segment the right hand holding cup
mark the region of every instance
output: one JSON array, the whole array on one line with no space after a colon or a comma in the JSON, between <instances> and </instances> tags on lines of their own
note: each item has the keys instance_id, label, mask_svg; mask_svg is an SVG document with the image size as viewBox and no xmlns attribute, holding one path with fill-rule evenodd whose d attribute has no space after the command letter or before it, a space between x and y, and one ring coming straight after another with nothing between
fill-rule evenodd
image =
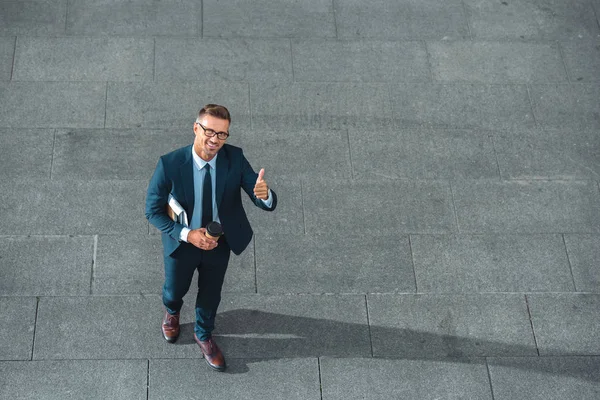
<instances>
[{"instance_id":1,"label":"right hand holding cup","mask_svg":"<svg viewBox=\"0 0 600 400\"><path fill-rule=\"evenodd\" d=\"M206 235L206 228L198 228L200 229L191 230L188 235L188 242L199 248L203 250L211 250L218 246L217 241L209 239Z\"/></svg>"}]
</instances>

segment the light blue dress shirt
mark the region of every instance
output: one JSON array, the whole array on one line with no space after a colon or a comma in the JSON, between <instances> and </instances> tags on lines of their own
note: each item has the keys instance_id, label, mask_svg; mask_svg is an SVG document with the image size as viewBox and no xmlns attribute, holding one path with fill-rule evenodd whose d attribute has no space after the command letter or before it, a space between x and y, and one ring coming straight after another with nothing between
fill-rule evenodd
<instances>
[{"instance_id":1,"label":"light blue dress shirt","mask_svg":"<svg viewBox=\"0 0 600 400\"><path fill-rule=\"evenodd\" d=\"M218 154L208 162L199 157L192 146L193 168L194 192L194 197L195 201L193 214L189 228L184 227L180 234L180 240L186 242L189 232L194 229L199 229L202 221L202 203L204 178L206 174L204 167L206 164L210 164L211 172L212 196L213 220L220 223L220 222L216 200L216 162ZM267 207L271 207L273 202L270 188L268 200L261 200Z\"/></svg>"}]
</instances>

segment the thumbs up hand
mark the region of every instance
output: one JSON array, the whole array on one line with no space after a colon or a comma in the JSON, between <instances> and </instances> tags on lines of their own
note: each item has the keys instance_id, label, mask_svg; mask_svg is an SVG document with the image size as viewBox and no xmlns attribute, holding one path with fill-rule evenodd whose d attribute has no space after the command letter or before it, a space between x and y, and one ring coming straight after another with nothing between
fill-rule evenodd
<instances>
[{"instance_id":1,"label":"thumbs up hand","mask_svg":"<svg viewBox=\"0 0 600 400\"><path fill-rule=\"evenodd\" d=\"M269 196L269 189L266 182L265 183L264 176L265 171L263 167L259 172L254 189L254 193L257 198L264 200L268 200Z\"/></svg>"}]
</instances>

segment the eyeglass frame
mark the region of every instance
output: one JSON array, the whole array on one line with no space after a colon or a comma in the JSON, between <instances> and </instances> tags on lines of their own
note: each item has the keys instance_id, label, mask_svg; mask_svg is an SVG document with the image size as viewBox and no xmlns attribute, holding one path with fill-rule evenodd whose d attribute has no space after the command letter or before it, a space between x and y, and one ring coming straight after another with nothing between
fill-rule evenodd
<instances>
[{"instance_id":1,"label":"eyeglass frame","mask_svg":"<svg viewBox=\"0 0 600 400\"><path fill-rule=\"evenodd\" d=\"M230 134L227 132L217 132L211 129L207 128L197 121L194 122L199 125L203 130L205 135L210 138L215 136L216 135L219 140L227 140L227 139ZM220 135L225 135L225 138L220 137ZM212 134L208 133L212 131Z\"/></svg>"}]
</instances>

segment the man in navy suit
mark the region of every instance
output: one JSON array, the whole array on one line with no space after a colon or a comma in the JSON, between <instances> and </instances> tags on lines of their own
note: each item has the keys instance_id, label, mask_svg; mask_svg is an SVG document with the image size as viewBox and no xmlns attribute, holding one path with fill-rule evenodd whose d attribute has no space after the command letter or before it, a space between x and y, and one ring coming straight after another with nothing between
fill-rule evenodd
<instances>
[{"instance_id":1,"label":"man in navy suit","mask_svg":"<svg viewBox=\"0 0 600 400\"><path fill-rule=\"evenodd\" d=\"M264 180L264 168L256 175L240 148L226 144L231 118L228 110L222 106L209 104L201 108L193 128L195 135L194 143L161 156L148 187L145 213L148 220L161 231L164 255L165 281L163 288L163 300L166 310L162 325L163 337L172 344L179 336L179 313L183 303L183 298L190 286L194 272L198 270L198 291L195 304L196 318L194 336L208 365L221 372L226 366L224 356L212 337L216 312L221 299L221 290L231 251L238 255L245 249L251 240L253 233L242 205L240 188L245 191L258 208L273 212L277 203L277 197ZM189 219L189 228L173 220L166 214L169 195L173 196L186 212ZM206 237L206 224L212 221L221 222L224 234L217 241Z\"/></svg>"}]
</instances>

